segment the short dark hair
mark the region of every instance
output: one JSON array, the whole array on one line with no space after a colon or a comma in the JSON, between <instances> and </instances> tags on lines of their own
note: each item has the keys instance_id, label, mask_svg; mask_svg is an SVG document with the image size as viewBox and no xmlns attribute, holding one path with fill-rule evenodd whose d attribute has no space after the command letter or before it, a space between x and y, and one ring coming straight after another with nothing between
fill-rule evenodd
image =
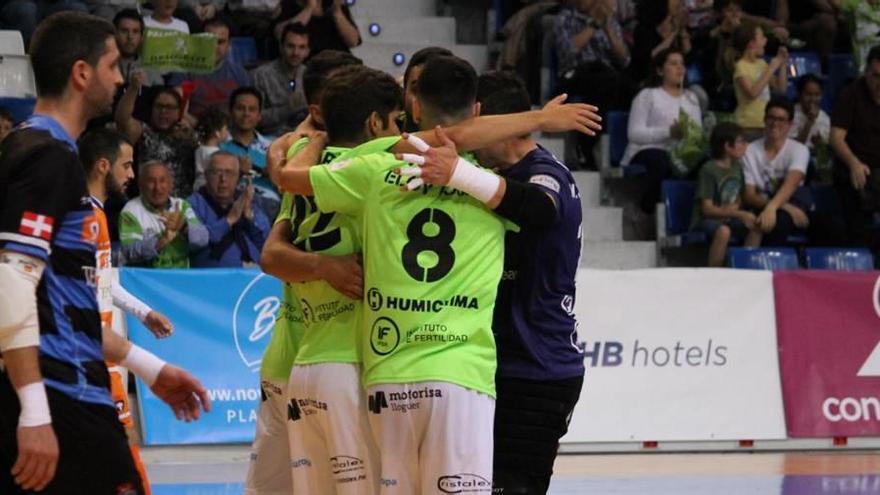
<instances>
[{"instance_id":1,"label":"short dark hair","mask_svg":"<svg viewBox=\"0 0 880 495\"><path fill-rule=\"evenodd\" d=\"M734 31L732 39L732 46L742 57L748 45L755 37L756 30L760 27L756 22L744 20Z\"/></svg>"},{"instance_id":2,"label":"short dark hair","mask_svg":"<svg viewBox=\"0 0 880 495\"><path fill-rule=\"evenodd\" d=\"M308 59L303 77L303 89L306 99L309 104L319 104L321 94L331 73L336 70L342 67L354 65L363 65L363 61L350 53L337 50L324 50Z\"/></svg>"},{"instance_id":3,"label":"short dark hair","mask_svg":"<svg viewBox=\"0 0 880 495\"><path fill-rule=\"evenodd\" d=\"M201 142L205 141L228 124L228 116L224 109L218 106L210 106L200 116L196 130L198 137Z\"/></svg>"},{"instance_id":4,"label":"short dark hair","mask_svg":"<svg viewBox=\"0 0 880 495\"><path fill-rule=\"evenodd\" d=\"M876 45L871 48L867 56L866 62L866 66L867 66L876 61L880 61L880 45Z\"/></svg>"},{"instance_id":5,"label":"short dark hair","mask_svg":"<svg viewBox=\"0 0 880 495\"><path fill-rule=\"evenodd\" d=\"M437 46L430 46L417 51L411 56L404 73L404 87L406 87L409 81L412 69L425 64L430 59L437 56L453 56L452 52L446 48Z\"/></svg>"},{"instance_id":6,"label":"short dark hair","mask_svg":"<svg viewBox=\"0 0 880 495\"><path fill-rule=\"evenodd\" d=\"M78 12L66 11L50 15L39 24L32 37L29 51L38 95L42 97L60 97L67 87L73 65L81 59L92 66L96 66L99 60L106 52L106 41L115 36L115 29L110 22L102 18Z\"/></svg>"},{"instance_id":7,"label":"short dark hair","mask_svg":"<svg viewBox=\"0 0 880 495\"><path fill-rule=\"evenodd\" d=\"M681 49L672 47L659 51L652 59L653 72L649 76L646 83L646 87L660 87L663 83L663 77L660 72L670 56L674 54L678 54L685 58L684 52ZM685 88L687 84L685 80Z\"/></svg>"},{"instance_id":8,"label":"short dark hair","mask_svg":"<svg viewBox=\"0 0 880 495\"><path fill-rule=\"evenodd\" d=\"M80 160L87 175L92 172L97 161L105 159L112 163L118 159L120 149L124 143L131 145L120 133L106 128L96 128L84 134L78 141L78 148Z\"/></svg>"},{"instance_id":9,"label":"short dark hair","mask_svg":"<svg viewBox=\"0 0 880 495\"><path fill-rule=\"evenodd\" d=\"M802 94L808 84L813 83L817 84L822 91L824 84L822 79L815 75L811 73L807 73L797 79L796 86L798 94Z\"/></svg>"},{"instance_id":10,"label":"short dark hair","mask_svg":"<svg viewBox=\"0 0 880 495\"><path fill-rule=\"evenodd\" d=\"M120 10L114 17L113 22L114 28L118 29L121 21L126 19L135 21L139 23L142 31L146 30L145 29L145 24L143 18L136 9L128 8Z\"/></svg>"},{"instance_id":11,"label":"short dark hair","mask_svg":"<svg viewBox=\"0 0 880 495\"><path fill-rule=\"evenodd\" d=\"M286 38L288 34L295 34L301 36L309 36L308 28L303 24L299 22L297 22L286 25L282 32L280 39L282 43Z\"/></svg>"},{"instance_id":12,"label":"short dark hair","mask_svg":"<svg viewBox=\"0 0 880 495\"><path fill-rule=\"evenodd\" d=\"M794 105L791 101L784 97L780 96L773 96L769 101L766 106L765 111L765 116L769 115L771 109L776 108L782 109L786 111L788 116L789 121L793 120L794 116Z\"/></svg>"},{"instance_id":13,"label":"short dark hair","mask_svg":"<svg viewBox=\"0 0 880 495\"><path fill-rule=\"evenodd\" d=\"M15 118L12 112L9 108L5 107L0 107L0 119L9 121L10 122L15 123Z\"/></svg>"},{"instance_id":14,"label":"short dark hair","mask_svg":"<svg viewBox=\"0 0 880 495\"><path fill-rule=\"evenodd\" d=\"M229 106L230 112L235 104L237 98L242 95L251 95L257 98L258 102L258 106L261 111L263 107L263 97L261 92L256 88L252 86L243 86L239 87L232 92L229 99Z\"/></svg>"},{"instance_id":15,"label":"short dark hair","mask_svg":"<svg viewBox=\"0 0 880 495\"><path fill-rule=\"evenodd\" d=\"M478 76L477 100L481 105L481 114L488 115L494 115L515 113L529 111L531 107L529 94L521 78L515 73L511 71L491 71Z\"/></svg>"},{"instance_id":16,"label":"short dark hair","mask_svg":"<svg viewBox=\"0 0 880 495\"><path fill-rule=\"evenodd\" d=\"M464 112L468 111L476 100L477 84L477 75L474 69L466 60L453 56L438 56L432 58L425 63L420 77L414 88L423 112L430 115L439 120L459 120Z\"/></svg>"},{"instance_id":17,"label":"short dark hair","mask_svg":"<svg viewBox=\"0 0 880 495\"><path fill-rule=\"evenodd\" d=\"M735 123L731 122L720 122L714 128L710 137L710 156L714 159L723 159L726 155L726 145L731 145L735 143L738 138L744 137L743 129Z\"/></svg>"},{"instance_id":18,"label":"short dark hair","mask_svg":"<svg viewBox=\"0 0 880 495\"><path fill-rule=\"evenodd\" d=\"M403 97L402 90L393 77L384 72L362 66L352 66L340 70L329 80L324 89L324 96L321 100L321 109L330 142L344 141L359 142L364 140L364 123L374 111L382 118L386 128L390 123L389 119L390 113L403 108Z\"/></svg>"},{"instance_id":19,"label":"short dark hair","mask_svg":"<svg viewBox=\"0 0 880 495\"><path fill-rule=\"evenodd\" d=\"M232 29L229 23L224 19L220 16L216 16L204 22L203 29L205 32L210 27L225 27L229 32L231 36L232 33Z\"/></svg>"}]
</instances>

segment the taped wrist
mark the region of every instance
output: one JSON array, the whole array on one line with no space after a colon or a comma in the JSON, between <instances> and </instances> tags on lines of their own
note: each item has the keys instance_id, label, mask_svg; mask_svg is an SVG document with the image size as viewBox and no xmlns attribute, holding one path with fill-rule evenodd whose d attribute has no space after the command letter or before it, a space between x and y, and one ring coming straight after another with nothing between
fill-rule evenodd
<instances>
[{"instance_id":1,"label":"taped wrist","mask_svg":"<svg viewBox=\"0 0 880 495\"><path fill-rule=\"evenodd\" d=\"M16 390L19 400L21 408L18 425L20 427L32 427L44 425L51 423L51 418L45 386L43 382L39 381L24 386Z\"/></svg>"},{"instance_id":2,"label":"taped wrist","mask_svg":"<svg viewBox=\"0 0 880 495\"><path fill-rule=\"evenodd\" d=\"M500 186L500 177L493 173L472 164L463 158L459 158L452 175L449 181L448 186L466 193L484 203L488 203L495 194Z\"/></svg>"},{"instance_id":3,"label":"taped wrist","mask_svg":"<svg viewBox=\"0 0 880 495\"><path fill-rule=\"evenodd\" d=\"M530 184L507 179L505 194L494 211L499 215L512 221L522 227L538 227L551 225L556 221L557 211L555 204L548 194L543 191L540 187Z\"/></svg>"},{"instance_id":4,"label":"taped wrist","mask_svg":"<svg viewBox=\"0 0 880 495\"><path fill-rule=\"evenodd\" d=\"M152 387L156 380L163 366L165 366L166 362L149 352L133 344L123 360L119 364L128 369L145 382L148 386Z\"/></svg>"}]
</instances>

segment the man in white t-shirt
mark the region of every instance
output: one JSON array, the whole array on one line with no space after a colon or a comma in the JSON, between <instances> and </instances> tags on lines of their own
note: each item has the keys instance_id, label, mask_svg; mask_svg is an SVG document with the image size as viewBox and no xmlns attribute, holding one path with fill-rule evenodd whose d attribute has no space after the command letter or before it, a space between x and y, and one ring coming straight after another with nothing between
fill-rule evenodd
<instances>
[{"instance_id":1,"label":"man in white t-shirt","mask_svg":"<svg viewBox=\"0 0 880 495\"><path fill-rule=\"evenodd\" d=\"M821 109L821 103L823 91L823 85L821 80L813 74L806 74L797 81L798 95L798 103L795 108L793 123L788 136L806 145L811 151L815 152L817 146L828 146L831 124L829 115Z\"/></svg>"},{"instance_id":2,"label":"man in white t-shirt","mask_svg":"<svg viewBox=\"0 0 880 495\"><path fill-rule=\"evenodd\" d=\"M151 14L144 17L144 23L147 28L172 30L187 34L191 33L188 24L182 20L172 15L178 6L178 0L154 0L153 3L154 8Z\"/></svg>"},{"instance_id":3,"label":"man in white t-shirt","mask_svg":"<svg viewBox=\"0 0 880 495\"><path fill-rule=\"evenodd\" d=\"M808 213L811 209L809 197L798 190L803 183L809 163L809 151L806 146L788 137L793 124L794 109L791 102L782 98L774 98L766 105L764 137L753 142L748 146L743 162L746 187L743 199L747 206L759 212L757 222L764 233L763 244L771 246L785 245L792 234L804 232L810 225Z\"/></svg>"}]
</instances>

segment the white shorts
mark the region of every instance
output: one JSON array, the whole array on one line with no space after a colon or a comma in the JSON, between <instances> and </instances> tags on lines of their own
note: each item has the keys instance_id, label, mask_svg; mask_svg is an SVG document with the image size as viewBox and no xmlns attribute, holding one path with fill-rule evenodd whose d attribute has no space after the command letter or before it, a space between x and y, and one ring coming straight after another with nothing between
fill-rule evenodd
<instances>
[{"instance_id":1,"label":"white shorts","mask_svg":"<svg viewBox=\"0 0 880 495\"><path fill-rule=\"evenodd\" d=\"M255 439L252 446L245 488L245 495L292 495L292 482L290 476L290 459L288 443L286 390L287 384L264 379L260 384L264 398L259 405Z\"/></svg>"},{"instance_id":2,"label":"white shorts","mask_svg":"<svg viewBox=\"0 0 880 495\"><path fill-rule=\"evenodd\" d=\"M348 363L320 363L294 366L288 387L291 420L287 423L291 457L291 474L295 494L318 494L373 495L378 492L378 458L366 416L367 412L361 381L361 369L359 365Z\"/></svg>"},{"instance_id":3,"label":"white shorts","mask_svg":"<svg viewBox=\"0 0 880 495\"><path fill-rule=\"evenodd\" d=\"M380 453L381 465L380 493L402 495L447 493L492 494L494 399L489 396L448 382L420 382L409 384L393 384L370 386L368 392L369 422Z\"/></svg>"}]
</instances>

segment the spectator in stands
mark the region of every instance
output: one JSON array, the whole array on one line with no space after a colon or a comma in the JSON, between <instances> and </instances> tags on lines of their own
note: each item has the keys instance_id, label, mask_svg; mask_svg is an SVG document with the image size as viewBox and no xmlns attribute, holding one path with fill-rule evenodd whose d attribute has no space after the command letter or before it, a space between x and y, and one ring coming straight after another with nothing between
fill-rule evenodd
<instances>
[{"instance_id":1,"label":"spectator in stands","mask_svg":"<svg viewBox=\"0 0 880 495\"><path fill-rule=\"evenodd\" d=\"M733 35L742 23L742 10L740 5L733 1L724 2L719 12L720 19L717 25L709 32L710 45L707 50L711 57L708 61L704 60L702 64L704 80L704 86L710 94L714 107L726 111L730 111L734 108L732 103L728 108L728 100L733 100L734 96L733 81L734 68L738 56L733 46ZM713 70L707 70L710 66Z\"/></svg>"},{"instance_id":2,"label":"spectator in stands","mask_svg":"<svg viewBox=\"0 0 880 495\"><path fill-rule=\"evenodd\" d=\"M823 92L823 84L820 78L812 74L805 74L797 80L798 102L795 108L795 112L790 137L806 145L812 150L816 147L828 144L831 126L830 117L821 108L821 104Z\"/></svg>"},{"instance_id":3,"label":"spectator in stands","mask_svg":"<svg viewBox=\"0 0 880 495\"><path fill-rule=\"evenodd\" d=\"M768 63L762 59L767 40L761 27L751 22L743 22L734 33L733 46L740 56L735 65L734 82L737 105L734 115L734 121L743 128L749 138L755 138L761 135L764 124L765 107L771 96L771 87L776 93L785 94L787 87L788 50L780 46L778 54Z\"/></svg>"},{"instance_id":4,"label":"spectator in stands","mask_svg":"<svg viewBox=\"0 0 880 495\"><path fill-rule=\"evenodd\" d=\"M87 0L90 13L104 18L109 20L113 20L116 25L115 17L118 13L124 10L133 10L136 12L140 3L139 0Z\"/></svg>"},{"instance_id":5,"label":"spectator in stands","mask_svg":"<svg viewBox=\"0 0 880 495\"><path fill-rule=\"evenodd\" d=\"M639 92L634 100L629 114L628 131L628 144L621 162L624 167L634 162L647 168L648 189L643 198L641 206L644 213L652 213L660 196L661 182L672 175L672 164L669 151L676 142L684 136L686 123L682 121L682 115L702 126L702 117L698 99L694 93L684 88L684 81L686 73L683 53L676 49L667 49L660 52L653 60L654 73L648 87Z\"/></svg>"},{"instance_id":6,"label":"spectator in stands","mask_svg":"<svg viewBox=\"0 0 880 495\"><path fill-rule=\"evenodd\" d=\"M244 68L230 59L229 55L230 41L230 31L229 26L223 19L215 18L205 23L205 32L213 34L217 39L217 44L215 50L215 70L209 74L175 74L171 79L171 86L181 87L185 81L194 85L189 97L188 112L197 119L207 107L216 105L221 106L226 104L231 93L238 87L250 85L250 80Z\"/></svg>"},{"instance_id":7,"label":"spectator in stands","mask_svg":"<svg viewBox=\"0 0 880 495\"><path fill-rule=\"evenodd\" d=\"M207 229L209 236L208 246L191 254L192 266L199 268L240 267L258 263L261 250L271 228L270 221L254 199L254 188L249 179L243 191L238 191L237 186L239 182L239 159L234 155L224 151L217 151L211 156L206 173L207 183L190 197L189 201L199 220Z\"/></svg>"},{"instance_id":8,"label":"spectator in stands","mask_svg":"<svg viewBox=\"0 0 880 495\"><path fill-rule=\"evenodd\" d=\"M237 36L246 36L263 39L272 37L272 27L282 13L281 0L225 0L228 18L233 23Z\"/></svg>"},{"instance_id":9,"label":"spectator in stands","mask_svg":"<svg viewBox=\"0 0 880 495\"><path fill-rule=\"evenodd\" d=\"M744 196L745 204L759 212L757 224L764 234L764 244L770 246L782 246L787 244L790 236L798 232L803 233L810 225L808 213L813 208L807 190L799 188L803 183L809 163L809 149L804 145L789 138L794 112L793 104L785 98L775 97L766 105L764 137L753 142L748 146L744 159L745 192Z\"/></svg>"},{"instance_id":10,"label":"spectator in stands","mask_svg":"<svg viewBox=\"0 0 880 495\"><path fill-rule=\"evenodd\" d=\"M437 56L452 56L453 54L450 50L437 46L431 46L419 50L412 55L405 70L403 82L404 88L404 93L405 116L404 129L408 132L417 132L419 129L418 122L413 121L412 103L415 98L415 88L420 75L424 66L428 60Z\"/></svg>"},{"instance_id":11,"label":"spectator in stands","mask_svg":"<svg viewBox=\"0 0 880 495\"><path fill-rule=\"evenodd\" d=\"M141 15L134 9L122 9L112 18L116 32L115 38L120 52L119 67L125 82L130 82L135 71L141 71L145 72L144 86L155 86L164 84L161 74L154 71L142 71L140 64L140 54L144 38L145 24Z\"/></svg>"},{"instance_id":12,"label":"spectator in stands","mask_svg":"<svg viewBox=\"0 0 880 495\"><path fill-rule=\"evenodd\" d=\"M209 107L203 114L197 126L197 133L199 145L195 153L195 177L193 191L199 191L206 183L205 173L211 156L220 150L220 144L229 139L230 135L228 127L228 116L224 110L218 107Z\"/></svg>"},{"instance_id":13,"label":"spectator in stands","mask_svg":"<svg viewBox=\"0 0 880 495\"><path fill-rule=\"evenodd\" d=\"M309 41L307 29L302 24L295 23L287 25L282 34L279 59L256 68L251 74L253 84L265 97L260 128L265 134L278 135L296 127L305 117L307 113L305 97L303 90L303 75L305 71L304 61L309 55Z\"/></svg>"},{"instance_id":14,"label":"spectator in stands","mask_svg":"<svg viewBox=\"0 0 880 495\"><path fill-rule=\"evenodd\" d=\"M570 5L560 10L556 38L556 47L560 65L560 89L572 96L581 96L604 112L611 110L628 108L630 99L634 91L630 78L623 72L630 64L630 52L622 37L622 30L613 13L614 5L607 0L573 0ZM595 168L593 153L596 138L579 136L579 144L587 168Z\"/></svg>"},{"instance_id":15,"label":"spectator in stands","mask_svg":"<svg viewBox=\"0 0 880 495\"><path fill-rule=\"evenodd\" d=\"M638 14L638 26L635 30L635 40L632 50L632 60L629 68L629 72L635 82L641 82L652 76L653 60L660 53L669 49L674 49L687 56L692 48L690 36L687 27L687 12L682 3L674 1L670 2L677 10L670 10L670 4L653 0L644 0L639 3Z\"/></svg>"},{"instance_id":16,"label":"spectator in stands","mask_svg":"<svg viewBox=\"0 0 880 495\"><path fill-rule=\"evenodd\" d=\"M834 47L841 16L841 0L780 0L780 4L788 8L781 13L781 20L785 25L793 38L806 42L806 48L819 53L823 67L827 67L830 56Z\"/></svg>"},{"instance_id":17,"label":"spectator in stands","mask_svg":"<svg viewBox=\"0 0 880 495\"><path fill-rule=\"evenodd\" d=\"M710 140L711 156L712 160L703 165L700 171L695 197L691 228L705 233L710 241L708 263L709 267L722 267L728 246L734 238L748 247L760 247L762 233L756 222L757 218L754 214L743 208L744 175L741 160L745 154L748 143L739 126L729 122L723 122L714 127Z\"/></svg>"},{"instance_id":18,"label":"spectator in stands","mask_svg":"<svg viewBox=\"0 0 880 495\"><path fill-rule=\"evenodd\" d=\"M254 175L255 179L254 183L258 200L268 214L273 218L277 214L280 204L280 196L266 174L266 155L272 140L259 133L257 129L261 119L262 103L262 96L256 88L246 86L236 89L232 94L229 100L229 106L231 117L230 139L220 144L221 149L244 159L242 172Z\"/></svg>"},{"instance_id":19,"label":"spectator in stands","mask_svg":"<svg viewBox=\"0 0 880 495\"><path fill-rule=\"evenodd\" d=\"M741 7L743 14L743 20L753 23L765 30L771 33L774 44L789 42L790 34L785 24L787 17L786 13L789 0L778 0L774 1L760 0L730 0L728 1L738 3ZM809 0L794 0L800 2L811 1Z\"/></svg>"},{"instance_id":20,"label":"spectator in stands","mask_svg":"<svg viewBox=\"0 0 880 495\"><path fill-rule=\"evenodd\" d=\"M126 265L159 268L189 268L189 253L207 246L209 238L207 229L201 224L187 201L181 198L172 196L174 178L168 164L160 161L149 161L142 164L139 169L139 178L141 195L129 201L125 206L120 217L120 235L123 257Z\"/></svg>"},{"instance_id":21,"label":"spectator in stands","mask_svg":"<svg viewBox=\"0 0 880 495\"><path fill-rule=\"evenodd\" d=\"M162 162L169 167L174 177L172 195L176 197L185 197L191 194L194 180L194 152L197 143L194 132L183 117L181 95L172 88L164 87L157 91L151 105L149 123L142 122L133 116L134 104L143 81L142 73L136 73L132 83L125 92L117 108L115 119L117 128L129 141L135 144L137 164L153 161Z\"/></svg>"},{"instance_id":22,"label":"spectator in stands","mask_svg":"<svg viewBox=\"0 0 880 495\"><path fill-rule=\"evenodd\" d=\"M855 2L845 2L843 7L846 15L849 19L849 32L853 47L854 60L858 74L862 74L865 68L864 64L872 47L880 44L880 0L863 0Z\"/></svg>"},{"instance_id":23,"label":"spectator in stands","mask_svg":"<svg viewBox=\"0 0 880 495\"><path fill-rule=\"evenodd\" d=\"M0 28L21 31L25 47L29 45L30 39L38 23L53 13L68 10L88 12L88 6L81 0L8 0L0 4Z\"/></svg>"},{"instance_id":24,"label":"spectator in stands","mask_svg":"<svg viewBox=\"0 0 880 495\"><path fill-rule=\"evenodd\" d=\"M875 245L866 226L871 222L873 213L880 211L880 128L880 44L872 49L867 56L864 74L848 86L841 94L832 113L831 124L831 144L836 156L835 185L842 202L847 228L849 243L857 245Z\"/></svg>"},{"instance_id":25,"label":"spectator in stands","mask_svg":"<svg viewBox=\"0 0 880 495\"><path fill-rule=\"evenodd\" d=\"M348 51L352 48L360 45L362 41L359 32L348 7L343 0L281 0L281 8L280 21L275 25L274 32L276 39L280 39L284 29L288 24L299 23L307 26L312 54L316 54L326 49Z\"/></svg>"},{"instance_id":26,"label":"spectator in stands","mask_svg":"<svg viewBox=\"0 0 880 495\"><path fill-rule=\"evenodd\" d=\"M178 7L178 0L152 0L153 10L150 15L144 18L144 22L147 28L162 29L178 31L186 34L190 33L189 25L183 20L173 16Z\"/></svg>"},{"instance_id":27,"label":"spectator in stands","mask_svg":"<svg viewBox=\"0 0 880 495\"><path fill-rule=\"evenodd\" d=\"M14 117L9 109L4 107L0 107L0 144L10 132L14 126Z\"/></svg>"}]
</instances>

